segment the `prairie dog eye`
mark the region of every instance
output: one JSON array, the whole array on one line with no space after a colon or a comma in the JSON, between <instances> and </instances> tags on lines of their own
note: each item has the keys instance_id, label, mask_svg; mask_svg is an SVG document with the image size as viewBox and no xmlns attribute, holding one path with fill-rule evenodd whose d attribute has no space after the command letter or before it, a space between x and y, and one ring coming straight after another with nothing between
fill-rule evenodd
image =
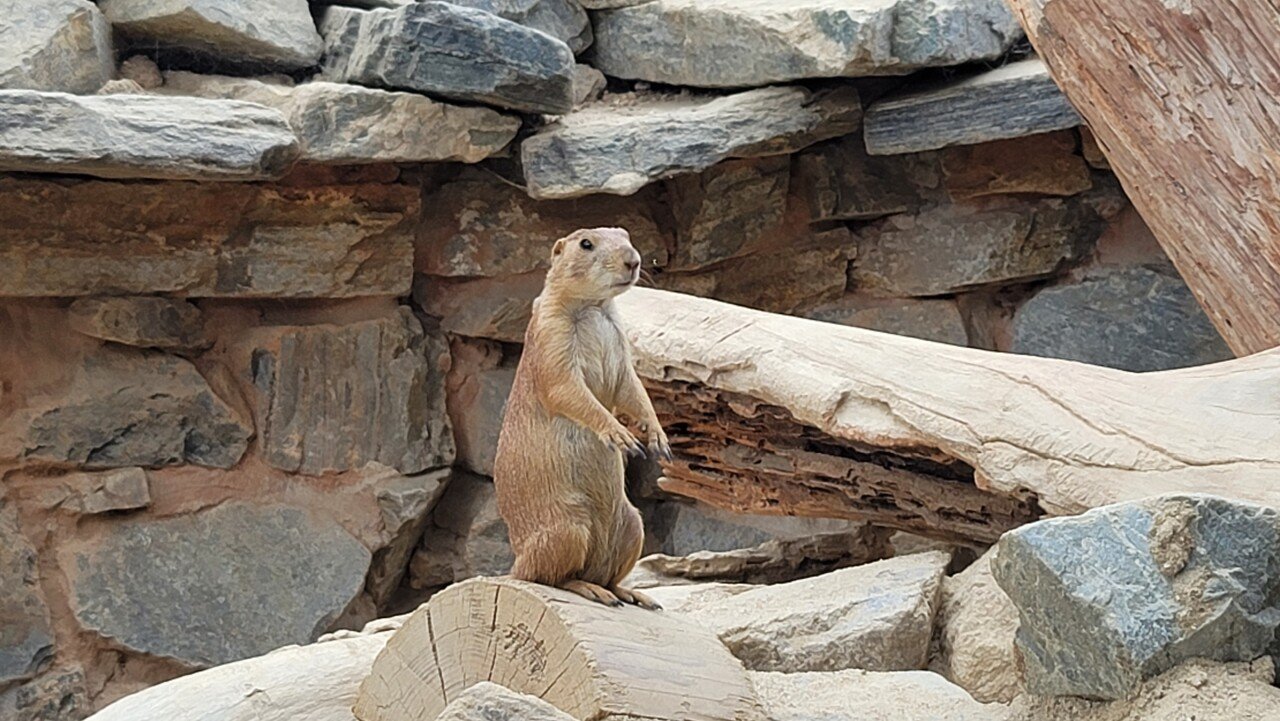
<instances>
[{"instance_id":1,"label":"prairie dog eye","mask_svg":"<svg viewBox=\"0 0 1280 721\"><path fill-rule=\"evenodd\" d=\"M579 244L582 249L589 251L593 250L594 246L592 242L588 239L582 239Z\"/></svg>"}]
</instances>

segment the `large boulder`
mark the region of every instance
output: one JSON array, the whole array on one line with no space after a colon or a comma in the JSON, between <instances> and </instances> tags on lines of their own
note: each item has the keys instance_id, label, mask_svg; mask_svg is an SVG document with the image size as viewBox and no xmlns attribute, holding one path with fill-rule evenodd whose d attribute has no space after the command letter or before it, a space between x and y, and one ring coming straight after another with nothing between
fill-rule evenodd
<instances>
[{"instance_id":1,"label":"large boulder","mask_svg":"<svg viewBox=\"0 0 1280 721\"><path fill-rule=\"evenodd\" d=\"M351 710L358 689L391 633L360 635L303 646L286 646L260 656L222 665L159 684L123 698L89 717L93 721L142 721L146 719L162 719L169 721L353 721Z\"/></svg>"},{"instance_id":2,"label":"large boulder","mask_svg":"<svg viewBox=\"0 0 1280 721\"><path fill-rule=\"evenodd\" d=\"M20 529L16 507L0 500L0 689L13 682L29 679L52 657L55 640L48 610L40 586L35 552Z\"/></svg>"},{"instance_id":3,"label":"large boulder","mask_svg":"<svg viewBox=\"0 0 1280 721\"><path fill-rule=\"evenodd\" d=\"M359 469L373 460L408 474L452 464L455 447L445 407L444 374L448 364L448 349L442 336L426 332L408 308L401 307L383 317L348 324L287 327L266 330L251 354L249 374L259 394L258 410L262 457L268 464L286 471L313 475Z\"/></svg>"},{"instance_id":4,"label":"large boulder","mask_svg":"<svg viewBox=\"0 0 1280 721\"><path fill-rule=\"evenodd\" d=\"M572 717L538 697L512 691L502 686L485 681L468 688L448 704L438 717L436 721L572 721Z\"/></svg>"},{"instance_id":5,"label":"large boulder","mask_svg":"<svg viewBox=\"0 0 1280 721\"><path fill-rule=\"evenodd\" d=\"M317 81L295 86L245 78L177 72L166 73L163 94L240 100L272 107L282 112L301 140L303 161L336 165L377 163L476 162L502 150L514 137L521 121L488 108L455 106L412 93L393 92L347 84Z\"/></svg>"},{"instance_id":6,"label":"large boulder","mask_svg":"<svg viewBox=\"0 0 1280 721\"><path fill-rule=\"evenodd\" d=\"M1133 266L1100 270L1077 280L1042 289L1018 309L1013 318L1011 350L1018 353L1066 359L1136 371L1152 371L1205 364L1232 358L1232 354L1184 282L1171 270Z\"/></svg>"},{"instance_id":7,"label":"large boulder","mask_svg":"<svg viewBox=\"0 0 1280 721\"><path fill-rule=\"evenodd\" d=\"M948 721L1005 721L1005 707L978 703L962 690L933 673L921 671L877 672L860 670L846 670L834 672L785 673L755 672L749 674L760 701L772 721Z\"/></svg>"},{"instance_id":8,"label":"large boulder","mask_svg":"<svg viewBox=\"0 0 1280 721\"><path fill-rule=\"evenodd\" d=\"M300 152L298 139L282 115L274 109L239 101L157 97L131 94L83 96L24 90L0 91L0 171L79 174L108 178L150 178L184 180L259 180L279 178L292 167Z\"/></svg>"},{"instance_id":9,"label":"large boulder","mask_svg":"<svg viewBox=\"0 0 1280 721\"><path fill-rule=\"evenodd\" d=\"M86 94L95 92L112 77L115 68L110 24L96 5L88 0L43 0L39 3L20 0L0 0L0 88L52 91Z\"/></svg>"},{"instance_id":10,"label":"large boulder","mask_svg":"<svg viewBox=\"0 0 1280 721\"><path fill-rule=\"evenodd\" d=\"M136 652L171 658L189 666L205 667L257 656L283 645L311 642L327 629L363 587L371 553L339 524L297 508L277 505L259 506L234 501L190 515L165 518L142 518L101 525L90 536L65 543L58 554L69 579L71 609L82 626Z\"/></svg>"},{"instance_id":11,"label":"large boulder","mask_svg":"<svg viewBox=\"0 0 1280 721\"><path fill-rule=\"evenodd\" d=\"M448 0L453 4L483 10L503 18L543 32L567 44L574 54L580 53L591 45L593 36L591 24L586 11L577 0Z\"/></svg>"},{"instance_id":12,"label":"large boulder","mask_svg":"<svg viewBox=\"0 0 1280 721\"><path fill-rule=\"evenodd\" d=\"M400 8L363 11L333 6L326 11L320 26L325 38L324 74L330 80L419 92L467 102L477 102L526 112L567 113L573 106L574 57L568 45L542 32L474 8L442 2L415 2Z\"/></svg>"},{"instance_id":13,"label":"large boulder","mask_svg":"<svg viewBox=\"0 0 1280 721\"><path fill-rule=\"evenodd\" d=\"M944 580L939 612L936 654L929 667L964 689L978 701L1008 703L1024 690L1016 656L1014 639L1019 623L1018 609L996 582L991 572L991 562L997 552L993 550L987 553L960 573Z\"/></svg>"},{"instance_id":14,"label":"large boulder","mask_svg":"<svg viewBox=\"0 0 1280 721\"><path fill-rule=\"evenodd\" d=\"M151 296L86 297L73 302L69 309L70 324L73 329L88 336L129 346L183 351L197 349L207 345L210 341L204 336L202 315L197 307L183 300Z\"/></svg>"},{"instance_id":15,"label":"large boulder","mask_svg":"<svg viewBox=\"0 0 1280 721\"><path fill-rule=\"evenodd\" d=\"M998 58L1022 36L1020 25L1001 0L965 0L929 3L919 0L802 0L783 3L745 2L738 0L657 0L595 14L594 64L610 76L700 87L753 87L804 78L845 77L903 74L922 67L945 66Z\"/></svg>"},{"instance_id":16,"label":"large boulder","mask_svg":"<svg viewBox=\"0 0 1280 721\"><path fill-rule=\"evenodd\" d=\"M260 64L283 70L299 70L318 64L322 46L306 0L101 0L100 5L114 27L138 45L194 50L236 64Z\"/></svg>"},{"instance_id":17,"label":"large boulder","mask_svg":"<svg viewBox=\"0 0 1280 721\"><path fill-rule=\"evenodd\" d=\"M1143 680L1197 656L1220 661L1250 661L1276 649L1277 630L1280 626L1280 511L1205 495L1167 495L1095 509L1076 517L1049 519L1013 530L1002 537L992 569L996 580L1020 611L1021 624L1015 640L1024 664L1027 689L1033 694L1111 699L1125 698L1137 690Z\"/></svg>"},{"instance_id":18,"label":"large boulder","mask_svg":"<svg viewBox=\"0 0 1280 721\"><path fill-rule=\"evenodd\" d=\"M535 198L570 198L596 193L630 195L652 181L705 169L727 158L785 155L818 141L853 132L861 121L861 108L857 93L851 86L814 92L800 87L770 87L723 96L658 95L637 97L616 95L613 101L591 104L526 139L520 149L528 193Z\"/></svg>"},{"instance_id":19,"label":"large boulder","mask_svg":"<svg viewBox=\"0 0 1280 721\"><path fill-rule=\"evenodd\" d=\"M171 356L122 348L105 347L84 357L68 384L57 393L36 399L0 425L0 457L21 462L68 464L86 468L155 467L185 464L230 468L244 455L254 427L230 405L216 394L191 362Z\"/></svg>"},{"instance_id":20,"label":"large boulder","mask_svg":"<svg viewBox=\"0 0 1280 721\"><path fill-rule=\"evenodd\" d=\"M690 620L712 629L749 670L784 672L831 671L856 668L881 671L925 668L942 578L951 556L940 551L889 559L784 584L760 587L688 613Z\"/></svg>"}]
</instances>

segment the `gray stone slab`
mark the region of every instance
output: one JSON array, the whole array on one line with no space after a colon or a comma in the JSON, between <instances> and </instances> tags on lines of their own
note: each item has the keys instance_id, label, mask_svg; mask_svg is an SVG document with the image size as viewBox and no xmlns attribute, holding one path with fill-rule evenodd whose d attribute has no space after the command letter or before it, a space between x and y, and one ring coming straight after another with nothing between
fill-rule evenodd
<instances>
[{"instance_id":1,"label":"gray stone slab","mask_svg":"<svg viewBox=\"0 0 1280 721\"><path fill-rule=\"evenodd\" d=\"M576 0L448 0L453 4L482 10L533 29L539 30L567 44L574 54L581 53L592 44L593 36L591 24L586 11Z\"/></svg>"},{"instance_id":2,"label":"gray stone slab","mask_svg":"<svg viewBox=\"0 0 1280 721\"><path fill-rule=\"evenodd\" d=\"M95 92L113 76L115 67L110 24L95 4L86 0L0 0L0 88L67 92L85 94Z\"/></svg>"},{"instance_id":3,"label":"gray stone slab","mask_svg":"<svg viewBox=\"0 0 1280 721\"><path fill-rule=\"evenodd\" d=\"M13 682L32 678L42 666L50 660L54 651L54 638L47 607L40 586L35 552L19 528L16 506L0 501L0 688Z\"/></svg>"}]
</instances>

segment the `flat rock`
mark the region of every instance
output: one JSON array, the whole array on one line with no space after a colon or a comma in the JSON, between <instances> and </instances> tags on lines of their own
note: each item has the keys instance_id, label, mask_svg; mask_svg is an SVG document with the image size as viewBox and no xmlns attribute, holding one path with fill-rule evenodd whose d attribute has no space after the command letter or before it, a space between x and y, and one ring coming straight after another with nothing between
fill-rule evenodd
<instances>
[{"instance_id":1,"label":"flat rock","mask_svg":"<svg viewBox=\"0 0 1280 721\"><path fill-rule=\"evenodd\" d=\"M408 308L402 307L385 317L342 325L299 326L276 329L253 351L249 375L259 395L261 453L268 464L290 472L314 475L358 469L370 462L382 463L408 475L451 464L454 457L454 444L444 404L444 371L449 360L445 340L435 334L427 334Z\"/></svg>"},{"instance_id":2,"label":"flat rock","mask_svg":"<svg viewBox=\"0 0 1280 721\"><path fill-rule=\"evenodd\" d=\"M573 717L537 697L512 691L502 686L486 681L477 684L465 690L446 706L436 721L572 721Z\"/></svg>"},{"instance_id":3,"label":"flat rock","mask_svg":"<svg viewBox=\"0 0 1280 721\"><path fill-rule=\"evenodd\" d=\"M1126 698L1139 689L1141 682L1193 657L1222 661L1252 661L1274 649L1280 613L1280 515L1270 508L1203 495L1167 495L1090 510L1080 516L1050 519L1016 529L1002 536L992 568L996 580L1017 607L1022 621L1016 637L1029 693L1048 696L1076 696L1105 700Z\"/></svg>"},{"instance_id":4,"label":"flat rock","mask_svg":"<svg viewBox=\"0 0 1280 721\"><path fill-rule=\"evenodd\" d=\"M25 90L0 90L0 171L77 174L120 179L150 178L184 180L261 180L278 178L287 172L299 155L299 141L279 111L239 101L160 97L130 94L83 96Z\"/></svg>"},{"instance_id":5,"label":"flat rock","mask_svg":"<svg viewBox=\"0 0 1280 721\"><path fill-rule=\"evenodd\" d=\"M1106 224L1089 203L1072 199L1046 199L1035 201L1009 199L983 205L949 204L929 208L915 215L893 216L862 230L856 259L850 277L854 287L892 296L925 296L942 295L976 287L1029 280L1048 276L1087 256Z\"/></svg>"},{"instance_id":6,"label":"flat rock","mask_svg":"<svg viewBox=\"0 0 1280 721\"><path fill-rule=\"evenodd\" d=\"M1059 131L973 145L948 148L940 153L946 191L952 199L962 200L993 195L1016 193L1061 196L1070 196L1090 189L1093 185L1089 167L1084 157L1076 153L1077 139L1075 132ZM898 156L882 157L881 161L895 161Z\"/></svg>"},{"instance_id":7,"label":"flat rock","mask_svg":"<svg viewBox=\"0 0 1280 721\"><path fill-rule=\"evenodd\" d=\"M655 180L705 169L727 158L786 155L818 141L852 132L861 122L861 104L852 86L816 92L797 87L770 87L723 96L652 95L632 98L625 96L587 106L524 140L520 150L528 193L535 198L568 198L597 193L629 195Z\"/></svg>"},{"instance_id":8,"label":"flat rock","mask_svg":"<svg viewBox=\"0 0 1280 721\"><path fill-rule=\"evenodd\" d=\"M994 550L985 554L962 572L944 580L938 623L938 650L929 667L964 689L978 701L1008 703L1024 690L1014 647L1014 639L1019 623L1018 609L994 580L990 564L996 554Z\"/></svg>"},{"instance_id":9,"label":"flat rock","mask_svg":"<svg viewBox=\"0 0 1280 721\"><path fill-rule=\"evenodd\" d=\"M86 0L45 0L41 2L28 2L20 0L0 0L0 35L5 39L0 45L0 88L51 91L86 94L95 92L113 76L115 67L110 24L95 4Z\"/></svg>"},{"instance_id":10,"label":"flat rock","mask_svg":"<svg viewBox=\"0 0 1280 721\"><path fill-rule=\"evenodd\" d=\"M309 511L285 506L257 506L232 501L194 514L161 519L147 518L102 525L93 538L65 546L59 556L70 578L70 605L81 625L137 652L167 657L195 667L213 666L259 655L284 645L306 643L318 637L362 589L370 560L370 552L336 522L310 515Z\"/></svg>"},{"instance_id":11,"label":"flat rock","mask_svg":"<svg viewBox=\"0 0 1280 721\"><path fill-rule=\"evenodd\" d=\"M55 641L48 611L40 586L36 554L19 527L16 507L0 500L0 686L32 678L40 668L52 658Z\"/></svg>"},{"instance_id":12,"label":"flat rock","mask_svg":"<svg viewBox=\"0 0 1280 721\"><path fill-rule=\"evenodd\" d=\"M669 195L676 220L676 255L671 266L683 269L698 269L745 254L771 240L787 212L791 159L787 155L774 157L731 160L716 164L702 173L679 176L668 182Z\"/></svg>"},{"instance_id":13,"label":"flat rock","mask_svg":"<svg viewBox=\"0 0 1280 721\"><path fill-rule=\"evenodd\" d=\"M955 300L881 299L864 299L852 296L807 311L804 316L817 320L957 345L965 347L969 343L965 322Z\"/></svg>"},{"instance_id":14,"label":"flat rock","mask_svg":"<svg viewBox=\"0 0 1280 721\"><path fill-rule=\"evenodd\" d=\"M441 320L441 329L449 333L474 338L484 338L513 343L522 343L531 314L533 302L544 286L545 271L538 270L517 275L468 279L456 279L416 276L413 283L413 298L416 304L429 314Z\"/></svg>"},{"instance_id":15,"label":"flat rock","mask_svg":"<svg viewBox=\"0 0 1280 721\"><path fill-rule=\"evenodd\" d=\"M1045 288L1022 305L1014 315L1012 351L1025 354L1061 358L1135 371L1152 371L1205 364L1232 358L1232 354L1184 282L1174 272L1137 266L1110 269L1094 273L1079 280Z\"/></svg>"},{"instance_id":16,"label":"flat rock","mask_svg":"<svg viewBox=\"0 0 1280 721\"><path fill-rule=\"evenodd\" d=\"M124 511L145 508L151 504L149 481L145 470L141 468L122 468L94 473L75 473L57 479L58 491L62 498L58 505L64 509L83 514L96 514L114 511Z\"/></svg>"},{"instance_id":17,"label":"flat rock","mask_svg":"<svg viewBox=\"0 0 1280 721\"><path fill-rule=\"evenodd\" d=\"M1007 711L1003 706L981 704L938 675L923 671L878 672L861 670L843 670L831 672L787 673L753 672L749 674L760 701L772 721L925 721L1005 721Z\"/></svg>"},{"instance_id":18,"label":"flat rock","mask_svg":"<svg viewBox=\"0 0 1280 721\"><path fill-rule=\"evenodd\" d=\"M574 55L566 44L549 35L478 9L434 1L413 3L400 8L363 11L337 7L327 9L320 25L325 38L324 74L329 80L418 92L456 100L536 113L567 113L573 106Z\"/></svg>"},{"instance_id":19,"label":"flat rock","mask_svg":"<svg viewBox=\"0 0 1280 721\"><path fill-rule=\"evenodd\" d=\"M116 701L90 717L94 721L140 721L144 719L163 719L176 721L352 721L350 708L354 704L358 688L391 634L381 633L278 649L264 655L218 666L156 685Z\"/></svg>"},{"instance_id":20,"label":"flat rock","mask_svg":"<svg viewBox=\"0 0 1280 721\"><path fill-rule=\"evenodd\" d=\"M151 296L123 296L119 297L97 297L77 299L69 308L70 327L84 335L129 346L175 350L190 350L206 346L210 340L204 335L202 315L197 307L183 300Z\"/></svg>"},{"instance_id":21,"label":"flat rock","mask_svg":"<svg viewBox=\"0 0 1280 721\"><path fill-rule=\"evenodd\" d=\"M799 196L806 200L811 221L845 220L867 220L895 214L917 212L930 200L938 197L941 184L939 160L936 153L920 153L886 158L867 155L861 135L852 134L807 149L796 156L794 185Z\"/></svg>"},{"instance_id":22,"label":"flat rock","mask_svg":"<svg viewBox=\"0 0 1280 721\"><path fill-rule=\"evenodd\" d=\"M713 607L728 598L759 588L754 584L710 582L708 583L686 583L664 586L644 586L644 592L660 604L665 612L675 614L690 615L708 607ZM626 586L633 578L629 577Z\"/></svg>"},{"instance_id":23,"label":"flat rock","mask_svg":"<svg viewBox=\"0 0 1280 721\"><path fill-rule=\"evenodd\" d=\"M454 106L413 93L394 92L340 83L317 81L295 86L251 79L180 72L166 73L163 94L240 100L272 107L282 112L302 142L302 161L333 165L382 163L457 162L474 163L501 151L514 137L520 126L519 119L487 108Z\"/></svg>"},{"instance_id":24,"label":"flat rock","mask_svg":"<svg viewBox=\"0 0 1280 721\"><path fill-rule=\"evenodd\" d=\"M498 512L492 480L466 473L459 473L453 479L434 511L420 549L415 554L410 567L410 583L415 589L435 588L476 576L496 576L508 573L514 560L506 526Z\"/></svg>"},{"instance_id":25,"label":"flat rock","mask_svg":"<svg viewBox=\"0 0 1280 721\"><path fill-rule=\"evenodd\" d=\"M410 476L403 475L389 467L371 462L363 471L366 483L373 487L377 504L381 514L384 544L374 555L367 584L367 588L375 604L381 606L387 602L405 576L413 553L420 542L431 512L443 494L451 475L449 468Z\"/></svg>"},{"instance_id":26,"label":"flat rock","mask_svg":"<svg viewBox=\"0 0 1280 721\"><path fill-rule=\"evenodd\" d=\"M782 4L757 0L658 0L595 14L596 43L593 63L609 76L699 87L751 87L806 78L849 77L903 74L923 67L948 66L998 58L1023 36L1018 22L1000 0L964 0L942 3L913 0L801 0Z\"/></svg>"},{"instance_id":27,"label":"flat rock","mask_svg":"<svg viewBox=\"0 0 1280 721\"><path fill-rule=\"evenodd\" d=\"M320 58L322 43L305 0L272 0L267 2L236 0L103 0L100 4L114 28L139 45L190 49L239 64L260 64L283 70L300 70L317 64Z\"/></svg>"},{"instance_id":28,"label":"flat rock","mask_svg":"<svg viewBox=\"0 0 1280 721\"><path fill-rule=\"evenodd\" d=\"M577 0L449 0L452 4L481 10L545 33L565 43L576 56L592 44L593 36L591 23L585 10Z\"/></svg>"},{"instance_id":29,"label":"flat rock","mask_svg":"<svg viewBox=\"0 0 1280 721\"><path fill-rule=\"evenodd\" d=\"M1059 89L1040 60L1033 58L1017 62L945 85L905 91L879 100L867 108L864 133L867 151L873 155L891 155L932 150L954 145L969 145L1071 128L1083 124L1081 118Z\"/></svg>"},{"instance_id":30,"label":"flat rock","mask_svg":"<svg viewBox=\"0 0 1280 721\"><path fill-rule=\"evenodd\" d=\"M447 381L447 405L456 440L458 463L469 471L492 477L497 444L507 399L514 382L516 358L505 359L502 347L496 343L458 338L451 343L451 364Z\"/></svg>"},{"instance_id":31,"label":"flat rock","mask_svg":"<svg viewBox=\"0 0 1280 721\"><path fill-rule=\"evenodd\" d=\"M931 552L884 560L789 583L761 587L688 614L692 621L712 629L749 670L790 672L831 671L854 668L885 671L919 669L926 665L933 621L944 571L951 558L947 553Z\"/></svg>"},{"instance_id":32,"label":"flat rock","mask_svg":"<svg viewBox=\"0 0 1280 721\"><path fill-rule=\"evenodd\" d=\"M19 297L164 294L193 297L323 298L403 295L409 291L413 272L412 226L418 214L420 191L414 186L391 184L319 184L303 187L234 183L111 182L0 178L0 295Z\"/></svg>"},{"instance_id":33,"label":"flat rock","mask_svg":"<svg viewBox=\"0 0 1280 721\"><path fill-rule=\"evenodd\" d=\"M244 454L254 427L217 395L191 363L177 357L128 349L103 347L84 358L62 391L36 400L13 415L0 429L0 457L23 463L69 464L85 468L156 467L189 464L230 469Z\"/></svg>"}]
</instances>

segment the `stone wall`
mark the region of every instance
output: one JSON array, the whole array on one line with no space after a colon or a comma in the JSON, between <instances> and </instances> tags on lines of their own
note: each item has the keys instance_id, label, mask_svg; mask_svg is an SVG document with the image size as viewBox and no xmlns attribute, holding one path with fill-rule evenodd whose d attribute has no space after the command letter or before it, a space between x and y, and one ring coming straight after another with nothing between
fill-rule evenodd
<instances>
[{"instance_id":1,"label":"stone wall","mask_svg":"<svg viewBox=\"0 0 1280 721\"><path fill-rule=\"evenodd\" d=\"M236 1L56 0L0 6L0 410L0 718L72 720L145 685L407 609L455 579L503 571L511 560L489 482L500 414L552 241L581 226L625 226L654 285L756 307L957 344L1147 370L1214 361L1228 352L1127 200L1074 113L1033 58L1000 0L878 3L875 11L804 0L778 10L730 0L362 2ZM675 554L755 545L774 538L858 530L849 523L769 522L728 517L661 494L649 469L635 468L632 489L650 524L650 550Z\"/></svg>"}]
</instances>

